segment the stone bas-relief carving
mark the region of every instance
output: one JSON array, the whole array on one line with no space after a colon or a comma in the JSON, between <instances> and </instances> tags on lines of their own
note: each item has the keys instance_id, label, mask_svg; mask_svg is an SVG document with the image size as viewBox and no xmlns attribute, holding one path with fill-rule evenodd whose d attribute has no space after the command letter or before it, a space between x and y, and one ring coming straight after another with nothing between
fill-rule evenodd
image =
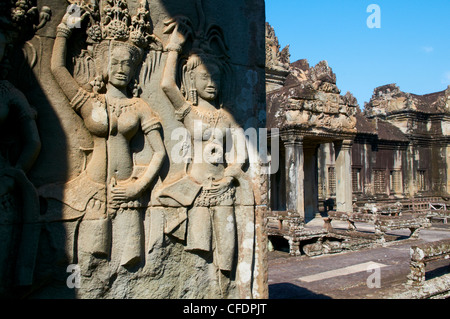
<instances>
[{"instance_id":1,"label":"stone bas-relief carving","mask_svg":"<svg viewBox=\"0 0 450 319\"><path fill-rule=\"evenodd\" d=\"M81 116L94 141L92 156L85 169L77 178L63 185L52 185L41 189L41 196L52 199L53 188L64 188L68 196L61 198L55 198L71 208L67 218L83 218L78 232L78 260L83 269L92 267L89 255L84 265L84 254L108 258L112 239L112 254L119 250L121 266L131 266L141 259L141 227L140 222L141 194L147 189L161 167L165 152L160 133L160 121L146 102L136 96L129 96L128 87L143 56L143 49L147 44L148 36L145 29L145 7L131 20L123 2L107 1L101 26L101 37L93 50L96 69L102 72L95 78L91 92L79 86L65 66L65 50L74 26L81 24L88 11L77 17L69 12L65 14L58 28L52 58L52 71L74 110ZM137 133L141 130L153 151L153 156L147 167L139 175L134 165L130 145L131 140ZM118 242L111 238L111 223L122 240ZM82 12L83 8L73 6L75 13ZM99 26L95 23L88 31Z\"/></svg>"},{"instance_id":2,"label":"stone bas-relief carving","mask_svg":"<svg viewBox=\"0 0 450 319\"><path fill-rule=\"evenodd\" d=\"M445 91L422 95L418 95L401 91L401 89L395 84L388 84L376 88L370 101L365 106L364 112L366 116L371 117L377 116L381 118L396 114L411 112L434 113L436 114L449 112L448 101L449 91L448 87Z\"/></svg>"},{"instance_id":3,"label":"stone bas-relief carving","mask_svg":"<svg viewBox=\"0 0 450 319\"><path fill-rule=\"evenodd\" d=\"M264 55L250 54L259 51L253 44L246 49L235 45L243 41L232 34L238 27L249 40L243 43L263 44L264 15L262 1L256 0L248 8L226 3L218 16L215 1L191 1L183 2L115 0L93 1L72 0L52 5L54 19L46 26L39 23L42 32L32 40L41 47L36 55L37 69L33 71L44 94L31 94L30 104L38 103L43 154L32 170L30 186L37 189L36 206L37 221L29 224L39 226L40 233L35 232L36 269L30 271L33 282L24 293L33 297L106 298L267 298L263 218L265 209L262 197L258 165L239 158L246 152L241 127L249 127L260 120L264 108L263 98L253 92L262 92ZM191 136L182 142L191 146L191 161L184 159L180 164L173 156L173 145L178 143L172 135L179 128ZM45 163L55 155L63 161L51 167ZM236 155L237 144L243 142L244 150ZM200 123L201 137L196 136L196 123ZM48 154L59 146L62 154ZM200 163L193 159L201 154ZM42 21L48 16L41 14Z\"/></svg>"},{"instance_id":4,"label":"stone bas-relief carving","mask_svg":"<svg viewBox=\"0 0 450 319\"><path fill-rule=\"evenodd\" d=\"M30 181L27 174L33 166L39 154L41 147L41 142L36 123L37 113L24 94L9 80L9 76L15 67L10 60L17 51L21 51L26 41L33 36L34 32L43 27L50 18L51 12L49 8L44 6L40 13L34 1L4 1L0 6L0 135L0 239L2 243L0 250L0 295L6 293L9 289L32 284L37 254L37 241L40 233L39 218L39 203L36 189Z\"/></svg>"},{"instance_id":5,"label":"stone bas-relief carving","mask_svg":"<svg viewBox=\"0 0 450 319\"><path fill-rule=\"evenodd\" d=\"M254 202L251 186L248 178L242 170L243 161L237 155L239 141L245 146L244 136L239 134L239 126L224 104L227 97L224 87L232 85L231 79L226 76L230 69L224 57L213 54L210 45L213 38L193 38L193 47L184 61L181 89L176 85L176 72L179 58L186 40L196 33L191 27L192 23L185 18L180 17L174 21L168 21L166 32L172 32L167 47L169 52L163 76L162 87L175 109L175 114L184 124L191 137L190 143L193 151L192 160L188 160L185 177L163 188L160 192L160 201L163 203L169 199L182 203L188 203L193 206L187 211L186 250L191 251L213 252L213 264L223 272L218 274L219 278L223 273L228 280L234 267L236 250L236 205L252 206ZM186 186L193 191L188 194L181 192ZM220 47L225 48L223 40L218 36ZM205 34L214 34L210 28ZM226 149L226 145L231 145L230 149ZM226 144L226 138L231 140ZM195 152L201 152L200 156ZM235 200L239 197L239 203Z\"/></svg>"}]
</instances>

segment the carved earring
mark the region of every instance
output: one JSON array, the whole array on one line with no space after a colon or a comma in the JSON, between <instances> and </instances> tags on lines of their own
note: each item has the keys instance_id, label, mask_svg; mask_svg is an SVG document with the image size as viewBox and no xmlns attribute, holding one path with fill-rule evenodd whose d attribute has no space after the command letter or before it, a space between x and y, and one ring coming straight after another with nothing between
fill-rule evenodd
<instances>
[{"instance_id":1,"label":"carved earring","mask_svg":"<svg viewBox=\"0 0 450 319\"><path fill-rule=\"evenodd\" d=\"M139 85L138 81L136 79L133 87L133 91L132 92L134 97L138 97L140 96L141 88Z\"/></svg>"},{"instance_id":2,"label":"carved earring","mask_svg":"<svg viewBox=\"0 0 450 319\"><path fill-rule=\"evenodd\" d=\"M189 91L190 97L193 105L198 105L198 93L196 88L195 87L195 80L194 75L191 70L190 78L191 76L191 88Z\"/></svg>"},{"instance_id":3,"label":"carved earring","mask_svg":"<svg viewBox=\"0 0 450 319\"><path fill-rule=\"evenodd\" d=\"M192 101L193 105L197 106L198 104L198 94L197 89L193 88L195 89L190 89L190 100Z\"/></svg>"},{"instance_id":4,"label":"carved earring","mask_svg":"<svg viewBox=\"0 0 450 319\"><path fill-rule=\"evenodd\" d=\"M102 76L97 76L94 80L90 82L90 83L93 88L93 92L97 94L104 86L105 84Z\"/></svg>"}]
</instances>

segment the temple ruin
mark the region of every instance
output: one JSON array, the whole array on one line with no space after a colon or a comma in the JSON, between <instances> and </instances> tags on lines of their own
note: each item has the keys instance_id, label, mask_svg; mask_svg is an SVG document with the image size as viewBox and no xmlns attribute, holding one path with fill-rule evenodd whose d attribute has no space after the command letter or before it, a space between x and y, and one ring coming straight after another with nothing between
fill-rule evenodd
<instances>
[{"instance_id":1,"label":"temple ruin","mask_svg":"<svg viewBox=\"0 0 450 319\"><path fill-rule=\"evenodd\" d=\"M432 220L447 222L450 190L450 87L443 91L425 95L402 92L396 84L390 84L375 88L371 99L361 110L356 99L350 92L342 94L336 83L336 76L325 60L311 67L307 60L289 61L289 46L281 50L273 28L266 22L266 79L267 125L272 134L278 134L280 139L280 170L270 178L269 191L268 235L274 243L284 239L289 245L289 253L294 256L305 254L309 256L383 244L387 240L386 233L396 229L410 229L412 237L418 237L421 229L429 227ZM373 234L365 234L355 231L355 222L370 223L374 228ZM350 231L344 232L333 229L333 220L346 221Z\"/></svg>"}]
</instances>

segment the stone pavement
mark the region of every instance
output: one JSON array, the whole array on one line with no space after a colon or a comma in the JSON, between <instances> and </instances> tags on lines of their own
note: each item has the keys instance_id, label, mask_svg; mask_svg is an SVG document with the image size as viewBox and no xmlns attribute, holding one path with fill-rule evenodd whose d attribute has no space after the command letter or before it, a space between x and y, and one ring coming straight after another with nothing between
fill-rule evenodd
<instances>
[{"instance_id":1,"label":"stone pavement","mask_svg":"<svg viewBox=\"0 0 450 319\"><path fill-rule=\"evenodd\" d=\"M438 224L433 223L431 228L421 230L419 239L408 239L409 230L392 231L388 234L399 236L397 240L389 242L383 246L379 246L358 251L311 257L304 256L290 257L286 252L276 251L269 252L269 299L370 299L411 298L408 294L414 292L412 287L406 285L409 272L410 246L435 241L450 237L450 225ZM427 267L426 280L450 280L449 267L449 260L431 262ZM373 232L373 226L361 223L356 223L357 228L362 231ZM346 229L347 223L334 224L335 228ZM315 224L311 227L318 227L320 224Z\"/></svg>"}]
</instances>

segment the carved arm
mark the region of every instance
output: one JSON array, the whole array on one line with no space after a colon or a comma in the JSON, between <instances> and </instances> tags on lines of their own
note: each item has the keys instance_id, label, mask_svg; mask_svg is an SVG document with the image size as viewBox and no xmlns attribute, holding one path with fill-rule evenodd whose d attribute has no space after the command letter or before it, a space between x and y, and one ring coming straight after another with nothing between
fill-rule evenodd
<instances>
[{"instance_id":1,"label":"carved arm","mask_svg":"<svg viewBox=\"0 0 450 319\"><path fill-rule=\"evenodd\" d=\"M79 88L78 84L69 72L66 67L67 38L70 36L71 31L66 27L67 33L63 33L64 31L62 24L58 28L58 32L54 44L51 61L51 70L56 80L60 86L67 98L71 100L75 97L77 93Z\"/></svg>"},{"instance_id":2,"label":"carved arm","mask_svg":"<svg viewBox=\"0 0 450 319\"><path fill-rule=\"evenodd\" d=\"M153 151L153 155L151 160L142 176L132 182L128 181L124 183L119 183L112 188L111 193L112 204L114 205L134 199L140 196L145 191L156 176L162 165L165 155L165 148L158 130L152 130L145 135Z\"/></svg>"},{"instance_id":3,"label":"carved arm","mask_svg":"<svg viewBox=\"0 0 450 319\"><path fill-rule=\"evenodd\" d=\"M142 188L141 192L145 191L149 185L153 180L161 168L166 154L164 145L160 134L158 130L154 129L146 134L146 138L150 145L153 151L152 159L151 160L143 175L139 178Z\"/></svg>"},{"instance_id":4,"label":"carved arm","mask_svg":"<svg viewBox=\"0 0 450 319\"><path fill-rule=\"evenodd\" d=\"M176 75L176 68L178 61L178 51L174 50L169 50L168 56L165 67L163 73L161 85L162 89L166 95L169 99L176 111L182 108L186 102L184 97L177 86L175 81Z\"/></svg>"},{"instance_id":5,"label":"carved arm","mask_svg":"<svg viewBox=\"0 0 450 319\"><path fill-rule=\"evenodd\" d=\"M88 14L86 11L81 17L71 16L70 9L64 16L57 28L57 33L53 48L51 63L51 69L54 76L67 98L71 101L76 95L80 87L78 84L69 72L66 67L67 41L72 32L72 28L80 24L81 22ZM67 21L71 18L73 27L69 28ZM76 10L74 8L73 12L81 12L81 8Z\"/></svg>"},{"instance_id":6,"label":"carved arm","mask_svg":"<svg viewBox=\"0 0 450 319\"><path fill-rule=\"evenodd\" d=\"M225 169L224 176L237 178L242 172L242 167L248 159L248 153L244 131L234 120L231 114L227 114L230 121L231 122L230 126L231 137L232 141L230 149L226 153L227 168Z\"/></svg>"},{"instance_id":7,"label":"carved arm","mask_svg":"<svg viewBox=\"0 0 450 319\"><path fill-rule=\"evenodd\" d=\"M182 47L186 40L191 34L191 30L189 25L189 21L184 18L179 18L177 19L166 22L167 28L165 32L166 33L172 32L169 42L169 44L165 47L168 52L168 57L164 68L161 85L162 89L171 102L177 112L184 111L190 107L189 103L185 99L176 84L176 76L178 60L179 55L182 51Z\"/></svg>"}]
</instances>

